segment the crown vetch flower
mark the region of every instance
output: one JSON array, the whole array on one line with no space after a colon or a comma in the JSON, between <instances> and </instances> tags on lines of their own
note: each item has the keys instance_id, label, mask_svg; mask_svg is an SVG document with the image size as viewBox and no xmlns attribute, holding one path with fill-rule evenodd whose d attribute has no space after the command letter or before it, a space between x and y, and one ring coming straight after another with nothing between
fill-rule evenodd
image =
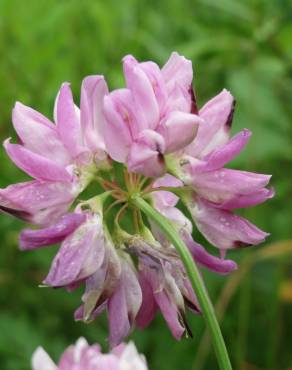
<instances>
[{"instance_id":1,"label":"crown vetch flower","mask_svg":"<svg viewBox=\"0 0 292 370\"><path fill-rule=\"evenodd\" d=\"M141 213L133 199L142 198L169 220L188 248L198 265L218 274L228 274L237 268L237 263L224 257L227 249L256 244L263 242L267 234L243 218L233 213L235 209L254 206L273 196L273 191L266 188L271 176L224 168L226 164L239 154L247 143L251 133L246 129L230 139L230 129L234 107L234 98L225 89L198 111L192 86L193 74L191 62L174 52L161 70L154 62L139 63L134 57L128 56L123 59L126 88L109 92L103 76L89 76L84 79L81 88L80 110L74 104L69 84L63 84L56 99L54 124L36 111L17 103L13 112L13 123L19 139L18 145L5 141L6 152L17 165L34 179L0 189L0 209L42 228L24 229L20 235L20 249L27 250L46 247L57 243L61 244L43 284L53 287L63 287L69 291L84 285L81 307L75 311L75 319L89 322L106 309L109 321L109 339L112 346L119 345L135 326L143 329L152 321L158 311L162 313L174 337L179 339L185 334L192 334L186 319L186 309L200 314L200 308L185 269L174 246L165 236L157 225ZM211 244L220 249L221 257L213 255L193 239L193 222L180 210L179 201L184 203L197 228ZM76 197L86 189L86 194L94 193L87 201Z\"/></svg>"},{"instance_id":2,"label":"crown vetch flower","mask_svg":"<svg viewBox=\"0 0 292 370\"><path fill-rule=\"evenodd\" d=\"M67 348L61 357L57 366L42 347L38 347L35 351L32 357L32 369L35 370L111 370L147 370L147 365L144 356L138 353L135 345L131 342L127 344L121 344L108 353L102 353L99 345L95 344L90 346L84 338L79 338L75 345L72 345Z\"/></svg>"}]
</instances>

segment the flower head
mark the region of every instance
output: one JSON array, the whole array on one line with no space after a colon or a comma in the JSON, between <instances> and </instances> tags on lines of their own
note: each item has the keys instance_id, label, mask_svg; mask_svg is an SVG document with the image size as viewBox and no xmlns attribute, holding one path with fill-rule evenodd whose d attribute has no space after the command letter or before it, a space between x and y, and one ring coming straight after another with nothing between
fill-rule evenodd
<instances>
[{"instance_id":1,"label":"flower head","mask_svg":"<svg viewBox=\"0 0 292 370\"><path fill-rule=\"evenodd\" d=\"M75 344L68 347L61 357L58 365L56 365L42 347L38 347L34 353L32 359L32 369L35 370L110 370L147 370L146 362L143 355L140 355L137 351L135 345L131 342L127 344L121 344L113 349L110 353L106 354L102 353L99 345L97 344L90 346L84 338L80 338Z\"/></svg>"},{"instance_id":2,"label":"flower head","mask_svg":"<svg viewBox=\"0 0 292 370\"><path fill-rule=\"evenodd\" d=\"M15 164L34 179L0 189L0 209L41 228L25 228L20 235L20 248L25 251L61 243L43 284L53 287L62 287L69 291L84 286L81 306L75 311L75 320L93 321L104 310L108 312L110 346L117 346L135 327L144 328L154 319L156 313L160 310L175 338L180 339L184 334L193 335L186 318L187 309L199 315L201 309L185 268L175 247L152 220L145 216L134 201L135 197L143 198L168 220L184 242L199 266L218 274L227 274L238 268L235 262L224 257L228 249L258 244L266 238L267 234L234 212L237 208L252 207L273 196L273 191L266 188L271 176L224 168L246 145L251 134L247 129L229 138L235 101L228 91L224 90L198 110L192 85L193 74L191 62L174 52L162 69L152 62L138 62L133 56L126 56L123 60L126 87L109 92L103 76L88 76L82 82L80 108L75 107L69 84L63 84L56 99L54 124L39 113L17 102L13 114L13 123L19 139L19 144L4 143L6 151ZM213 255L193 239L194 225L208 241L220 250L220 256ZM187 208L187 214L180 211Z\"/></svg>"}]
</instances>

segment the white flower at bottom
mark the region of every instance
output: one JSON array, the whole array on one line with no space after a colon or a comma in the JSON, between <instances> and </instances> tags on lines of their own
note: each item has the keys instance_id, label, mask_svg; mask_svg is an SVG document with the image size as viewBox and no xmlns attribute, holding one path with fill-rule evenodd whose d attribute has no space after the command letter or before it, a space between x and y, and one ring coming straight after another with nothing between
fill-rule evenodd
<instances>
[{"instance_id":1,"label":"white flower at bottom","mask_svg":"<svg viewBox=\"0 0 292 370\"><path fill-rule=\"evenodd\" d=\"M143 355L138 353L134 343L122 344L114 348L109 354L102 354L99 345L94 345L90 346L84 338L79 338L75 345L69 346L63 354L58 365L56 365L42 347L38 347L34 353L32 359L32 369L35 370L147 370L146 362Z\"/></svg>"}]
</instances>

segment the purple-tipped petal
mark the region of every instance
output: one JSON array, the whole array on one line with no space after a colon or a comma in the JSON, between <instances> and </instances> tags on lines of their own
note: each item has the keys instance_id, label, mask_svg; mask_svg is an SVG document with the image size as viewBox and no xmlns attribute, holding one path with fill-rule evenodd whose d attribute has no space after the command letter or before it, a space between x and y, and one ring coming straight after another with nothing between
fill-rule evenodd
<instances>
[{"instance_id":1,"label":"purple-tipped petal","mask_svg":"<svg viewBox=\"0 0 292 370\"><path fill-rule=\"evenodd\" d=\"M197 167L197 171L211 171L222 167L229 162L239 154L246 145L251 135L250 131L246 129L235 135L229 142L222 147L213 151L208 155L204 159L203 164Z\"/></svg>"},{"instance_id":2,"label":"purple-tipped petal","mask_svg":"<svg viewBox=\"0 0 292 370\"><path fill-rule=\"evenodd\" d=\"M237 248L247 246L261 244L269 234L261 230L245 219L228 211L212 207L208 202L197 199L196 204L190 207L190 211L199 230L209 242L220 249L224 249Z\"/></svg>"},{"instance_id":3,"label":"purple-tipped petal","mask_svg":"<svg viewBox=\"0 0 292 370\"><path fill-rule=\"evenodd\" d=\"M31 181L8 186L4 189L0 189L0 207L5 209L4 211L13 215L24 219L34 224L43 225L53 224L61 216L66 212L73 200L75 195L72 187L67 183L48 182Z\"/></svg>"},{"instance_id":4,"label":"purple-tipped petal","mask_svg":"<svg viewBox=\"0 0 292 370\"><path fill-rule=\"evenodd\" d=\"M220 204L233 199L241 195L251 195L259 191L269 183L271 176L269 175L259 174L255 173L224 168L208 172L201 172L197 173L195 166L193 169L193 177L192 184L199 195L212 202Z\"/></svg>"},{"instance_id":5,"label":"purple-tipped petal","mask_svg":"<svg viewBox=\"0 0 292 370\"><path fill-rule=\"evenodd\" d=\"M103 76L95 75L97 76L89 76L84 79L82 83L80 105L80 115L81 127L87 146L94 152L101 150L105 151L105 146L103 136L105 125L105 120L103 110L103 103L104 97L108 92L108 88Z\"/></svg>"},{"instance_id":6,"label":"purple-tipped petal","mask_svg":"<svg viewBox=\"0 0 292 370\"><path fill-rule=\"evenodd\" d=\"M61 246L59 251L54 259L49 273L44 282L48 285L55 287L68 285L74 282L85 278L93 274L101 265L104 259L105 252L104 245L104 241L102 229L102 222L99 215L94 215L78 228L76 229L74 233L66 238Z\"/></svg>"},{"instance_id":7,"label":"purple-tipped petal","mask_svg":"<svg viewBox=\"0 0 292 370\"><path fill-rule=\"evenodd\" d=\"M167 103L167 108L166 113L169 113L173 111L179 111L187 113L197 114L198 112L197 108L195 104L195 101L192 100L192 94L190 94L189 89L186 89L179 85L179 83L175 83L174 86L171 91L169 91Z\"/></svg>"},{"instance_id":8,"label":"purple-tipped petal","mask_svg":"<svg viewBox=\"0 0 292 370\"><path fill-rule=\"evenodd\" d=\"M84 222L86 218L84 214L80 213L68 213L62 217L56 224L40 230L26 229L23 230L20 235L20 250L29 250L54 244L58 243L62 241L78 227Z\"/></svg>"},{"instance_id":9,"label":"purple-tipped petal","mask_svg":"<svg viewBox=\"0 0 292 370\"><path fill-rule=\"evenodd\" d=\"M15 144L11 144L8 139L4 144L6 151L10 158L18 167L31 176L36 179L40 180L49 181L54 181L69 182L72 180L72 176L69 173L64 167L38 154L32 152L27 149L21 145Z\"/></svg>"},{"instance_id":10,"label":"purple-tipped petal","mask_svg":"<svg viewBox=\"0 0 292 370\"><path fill-rule=\"evenodd\" d=\"M264 188L249 194L245 195L238 195L231 199L219 204L213 203L213 207L229 210L241 208L246 208L250 207L255 206L264 202L269 199L273 198L274 194L275 194L274 189L270 189Z\"/></svg>"},{"instance_id":11,"label":"purple-tipped petal","mask_svg":"<svg viewBox=\"0 0 292 370\"><path fill-rule=\"evenodd\" d=\"M195 137L200 123L203 122L199 116L192 114L177 111L173 111L175 112L170 113L166 120L158 127L158 132L165 138L166 146L166 153L171 153L178 150L182 149L192 142Z\"/></svg>"},{"instance_id":12,"label":"purple-tipped petal","mask_svg":"<svg viewBox=\"0 0 292 370\"><path fill-rule=\"evenodd\" d=\"M188 152L189 154L195 157L202 158L209 154L215 149L219 148L227 143L229 139L229 135L232 119L235 101L231 94L225 89L223 91L205 104L199 112L199 116L206 122L200 125L196 138L193 143L189 145Z\"/></svg>"},{"instance_id":13,"label":"purple-tipped petal","mask_svg":"<svg viewBox=\"0 0 292 370\"><path fill-rule=\"evenodd\" d=\"M44 116L30 108L18 102L14 106L12 117L13 125L24 147L33 152L47 158L60 165L66 166L71 162L71 158L57 134L55 125L52 123Z\"/></svg>"},{"instance_id":14,"label":"purple-tipped petal","mask_svg":"<svg viewBox=\"0 0 292 370\"><path fill-rule=\"evenodd\" d=\"M233 271L237 269L237 263L231 260L227 260L220 258L216 257L208 253L204 247L194 241L190 233L184 230L181 233L182 238L188 247L193 257L197 263L206 268L214 272L221 274L228 274Z\"/></svg>"}]
</instances>

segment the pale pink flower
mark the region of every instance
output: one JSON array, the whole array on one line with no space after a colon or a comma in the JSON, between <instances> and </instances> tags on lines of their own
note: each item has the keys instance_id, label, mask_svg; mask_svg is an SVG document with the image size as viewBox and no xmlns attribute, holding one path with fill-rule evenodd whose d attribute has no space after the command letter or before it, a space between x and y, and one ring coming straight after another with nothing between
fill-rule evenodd
<instances>
[{"instance_id":1,"label":"pale pink flower","mask_svg":"<svg viewBox=\"0 0 292 370\"><path fill-rule=\"evenodd\" d=\"M41 346L37 348L32 357L32 370L147 370L147 365L144 356L139 354L134 344L131 342L127 344L122 344L115 348L110 352L105 354L101 352L101 347L97 344L90 346L84 338L79 338L75 345L69 346L63 354L58 364L56 364L44 350Z\"/></svg>"}]
</instances>

